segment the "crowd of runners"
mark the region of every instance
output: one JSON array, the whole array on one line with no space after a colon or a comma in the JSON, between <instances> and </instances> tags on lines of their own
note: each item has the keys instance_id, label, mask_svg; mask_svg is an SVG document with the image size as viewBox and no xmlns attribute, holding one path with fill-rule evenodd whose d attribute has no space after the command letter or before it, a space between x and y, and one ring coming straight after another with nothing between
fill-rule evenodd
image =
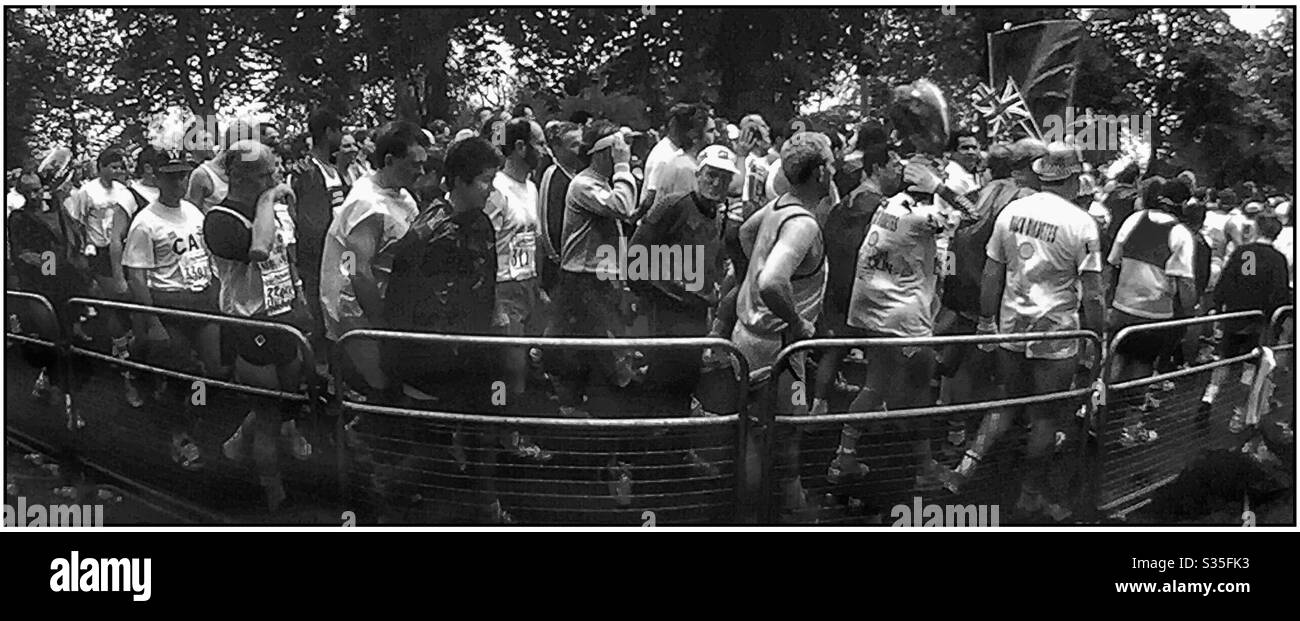
<instances>
[{"instance_id":1,"label":"crowd of runners","mask_svg":"<svg viewBox=\"0 0 1300 621\"><path fill-rule=\"evenodd\" d=\"M304 360L296 339L276 330L226 326L156 315L99 310L72 321L77 338L99 341L116 356L254 386L296 391L307 367L351 399L417 409L559 417L699 416L711 409L697 394L702 375L728 362L713 351L582 352L521 346L498 350L339 338L357 328L481 335L594 337L713 336L729 340L760 375L787 344L816 337L918 337L1088 330L1107 337L1128 326L1226 311L1275 309L1293 299L1292 196L1248 182L1215 188L1186 171L1166 178L1145 173L1135 161L1094 169L1073 146L1026 138L989 144L977 132L957 129L938 148L883 121L819 128L802 119L777 128L755 113L731 123L702 103L677 103L658 128L638 131L583 113L565 119L540 119L525 105L508 112L483 108L471 127L393 121L374 128L352 128L326 108L309 115L306 136L282 136L274 123L235 122L216 136L192 126L183 148L121 144L94 154L41 153L8 177L7 286L46 295L60 310L69 297L84 296L287 324L308 335L316 360ZM1075 340L1046 339L966 346L824 349L789 374L807 380L807 405L791 400L791 413L870 411L990 400L1076 389L1095 356ZM976 428L954 425L947 439L963 456L951 467L934 460L929 437L915 441L918 484L958 488L1016 419L1030 426L1020 504L1059 514L1063 491L1050 485L1050 450L1073 412L1047 405L986 415ZM210 459L260 462L267 451L312 460L314 447L298 428L299 403L257 400L215 457L193 440L194 415L182 404L170 422L171 454L179 468L198 470ZM1144 331L1112 353L1112 379L1123 381L1248 352L1260 341L1259 325L1243 321L1208 330ZM134 408L150 399L187 404L189 387L122 372L122 399ZM825 478L838 483L868 476L856 426L846 424ZM695 275L669 261L650 272L628 273L609 255L639 249L678 249L678 262L700 256ZM543 463L548 449L520 433L501 433L500 449ZM33 393L60 400L66 379L46 363ZM1122 443L1154 442L1159 437L1137 417L1125 422ZM849 356L867 369L858 386L842 373ZM803 502L797 477L786 491L790 504ZM1223 378L1214 378L1202 398L1208 409ZM618 476L634 482L637 473L615 461ZM277 487L277 473L266 471L262 483ZM86 170L73 163L93 154Z\"/></svg>"}]
</instances>

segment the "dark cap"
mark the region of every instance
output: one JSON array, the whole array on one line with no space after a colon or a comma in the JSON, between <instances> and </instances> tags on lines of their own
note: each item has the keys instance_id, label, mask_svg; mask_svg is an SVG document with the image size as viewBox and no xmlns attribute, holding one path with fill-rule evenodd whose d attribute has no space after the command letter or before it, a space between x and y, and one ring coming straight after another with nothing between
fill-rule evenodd
<instances>
[{"instance_id":1,"label":"dark cap","mask_svg":"<svg viewBox=\"0 0 1300 621\"><path fill-rule=\"evenodd\" d=\"M181 150L159 150L156 155L156 161L155 172L164 174L168 173L189 172L195 168L195 163L189 153Z\"/></svg>"}]
</instances>

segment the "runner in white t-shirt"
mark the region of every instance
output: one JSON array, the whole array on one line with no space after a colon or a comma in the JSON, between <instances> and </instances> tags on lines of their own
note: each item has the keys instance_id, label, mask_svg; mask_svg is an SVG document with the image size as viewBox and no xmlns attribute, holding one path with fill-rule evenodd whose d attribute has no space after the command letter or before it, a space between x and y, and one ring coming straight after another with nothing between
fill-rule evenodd
<instances>
[{"instance_id":1,"label":"runner in white t-shirt","mask_svg":"<svg viewBox=\"0 0 1300 621\"><path fill-rule=\"evenodd\" d=\"M932 335L940 264L936 252L936 238L941 234L956 227L974 206L941 181L939 173L922 157L915 157L901 172L903 186L910 190L897 194L880 205L859 248L847 316L847 327L863 337L927 337ZM934 350L928 347L885 347L866 349L868 374L862 390L849 407L855 412L901 409L931 404L930 385L936 362ZM828 469L827 480L837 483L863 476L869 471L857 456L859 429L845 424L836 454ZM918 486L938 486L938 468L931 455L929 438L914 440ZM931 193L959 208L949 209L932 204ZM903 432L918 433L916 426L902 425Z\"/></svg>"},{"instance_id":2,"label":"runner in white t-shirt","mask_svg":"<svg viewBox=\"0 0 1300 621\"><path fill-rule=\"evenodd\" d=\"M485 210L496 232L497 272L496 303L494 325L510 336L540 335L543 324L543 302L545 294L541 291L537 259L539 221L538 212L538 190L528 174L535 169L545 146L545 136L540 125L521 116L506 123L503 134L504 143L498 146L504 157L504 166L495 176L493 182L494 190L485 205ZM510 398L507 403L515 403L524 391L528 365L527 348L511 348L504 351Z\"/></svg>"},{"instance_id":3,"label":"runner in white t-shirt","mask_svg":"<svg viewBox=\"0 0 1300 621\"><path fill-rule=\"evenodd\" d=\"M1009 203L997 218L987 248L987 259L981 289L981 314L977 333L1059 332L1079 329L1082 315L1087 330L1102 332L1104 294L1101 279L1100 233L1094 219L1071 202L1077 196L1082 164L1078 150L1062 143L1053 143L1032 168L1041 181L1042 191ZM1052 447L1065 440L1072 409L1055 402L1026 406L1031 428L1027 449L1028 465L1017 508L1031 514L1045 509L1055 519L1064 520L1071 512L1065 505L1065 490L1055 489L1050 473ZM1050 394L1070 389L1074 376L1079 344L1078 340L1042 340L1004 343L1000 346L1008 398ZM1009 415L988 416L978 433L991 447L1011 423ZM968 452L967 459L979 459ZM981 349L997 349L987 344Z\"/></svg>"},{"instance_id":4,"label":"runner in white t-shirt","mask_svg":"<svg viewBox=\"0 0 1300 621\"><path fill-rule=\"evenodd\" d=\"M160 197L138 213L127 235L123 260L134 301L140 305L212 313L217 312L209 256L203 237L204 216L197 207L182 199L192 164L181 152L158 152L151 165ZM133 317L137 336L145 345L145 357L150 363L173 370L211 377L222 377L217 324L176 319L168 316L137 314ZM188 383L158 377L153 399L165 403L163 411L176 413L171 420L171 452L174 460L183 468L191 470L202 467L202 457L192 437L194 419ZM198 353L203 368L194 368L190 352Z\"/></svg>"},{"instance_id":5,"label":"runner in white t-shirt","mask_svg":"<svg viewBox=\"0 0 1300 621\"><path fill-rule=\"evenodd\" d=\"M326 337L335 343L347 330L382 327L384 293L389 267L385 250L404 236L419 212L415 199L405 188L411 186L422 173L429 145L424 133L412 123L392 122L377 130L375 162L384 164L374 174L357 181L335 216L326 235L321 265L320 294ZM381 369L378 342L357 340L347 345L346 358L365 379L371 391L385 393L393 388Z\"/></svg>"},{"instance_id":6,"label":"runner in white t-shirt","mask_svg":"<svg viewBox=\"0 0 1300 621\"><path fill-rule=\"evenodd\" d=\"M73 220L81 223L87 237L84 252L100 296L109 299L126 300L129 292L122 266L122 246L132 217L139 208L133 195L123 182L126 174L125 155L120 149L110 148L103 151L97 158L99 176L86 182L70 194L63 205ZM127 327L127 319L119 312L108 310L103 312L104 328L112 342L112 352L115 357L129 358L132 340ZM132 407L139 407L143 403L134 385L130 371L124 371L124 397Z\"/></svg>"},{"instance_id":7,"label":"runner in white t-shirt","mask_svg":"<svg viewBox=\"0 0 1300 621\"><path fill-rule=\"evenodd\" d=\"M645 184L638 210L644 214L654 203L656 197L678 192L689 192L695 190L695 156L700 149L713 143L716 138L716 122L706 105L678 103L669 110L666 136L651 151L647 158L645 172Z\"/></svg>"}]
</instances>

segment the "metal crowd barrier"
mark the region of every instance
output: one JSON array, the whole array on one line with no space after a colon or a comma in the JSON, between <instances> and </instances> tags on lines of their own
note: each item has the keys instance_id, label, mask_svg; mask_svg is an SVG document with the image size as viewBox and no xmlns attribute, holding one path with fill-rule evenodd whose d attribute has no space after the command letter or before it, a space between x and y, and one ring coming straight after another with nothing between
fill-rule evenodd
<instances>
[{"instance_id":1,"label":"metal crowd barrier","mask_svg":"<svg viewBox=\"0 0 1300 621\"><path fill-rule=\"evenodd\" d=\"M309 439L315 453L303 463L288 457L283 450L274 458L288 494L308 494L314 497L337 497L338 487L332 484L337 465L328 455L334 437L333 426L321 420L312 349L304 335L292 326L272 322L99 299L78 297L68 300L68 323L64 331L69 335L82 307L153 315L163 319L229 327L250 328L286 335L295 341L302 357L300 388L289 390L271 389L216 376L210 368L201 376L197 367L171 368L152 361L117 357L83 343L71 342L67 349L71 365L79 360L109 364L111 369L79 374L72 388L74 415L81 425L79 451L84 461L135 483L156 487L222 515L264 515L267 502L257 481L262 473L249 457L237 463L222 456L222 444L239 428L246 414L254 408L275 418L284 403L299 404L299 431ZM181 424L190 427L190 435L203 455L203 468L185 472L172 460L172 435ZM122 370L131 370L143 406L132 407L124 400ZM170 391L162 392L157 380L171 383ZM190 403L177 403L176 398L188 399Z\"/></svg>"},{"instance_id":2,"label":"metal crowd barrier","mask_svg":"<svg viewBox=\"0 0 1300 621\"><path fill-rule=\"evenodd\" d=\"M6 290L6 310L9 315L5 328L6 341L16 343L18 347L6 348L6 362L18 356L30 364L6 364L5 424L7 432L16 432L30 444L38 443L61 455L72 455L75 448L77 429L72 418L66 414L69 369L65 338L54 306L49 299L39 294L23 291ZM49 393L39 395L31 391L40 372L45 372L51 387ZM35 407L16 407L18 400L37 399ZM51 330L53 334L43 333L42 329ZM11 321L17 318L17 325Z\"/></svg>"},{"instance_id":3,"label":"metal crowd barrier","mask_svg":"<svg viewBox=\"0 0 1300 621\"><path fill-rule=\"evenodd\" d=\"M59 327L58 315L52 303L45 297L35 293L23 291L6 290L7 306L11 312L13 312L11 300L22 300L34 303L47 314L50 320L48 324L58 329ZM57 348L60 344L52 340L39 338L25 333L19 333L11 331L11 326L6 325L6 338L12 341L50 348Z\"/></svg>"},{"instance_id":4,"label":"metal crowd barrier","mask_svg":"<svg viewBox=\"0 0 1300 621\"><path fill-rule=\"evenodd\" d=\"M1160 488L1176 479L1180 472L1205 450L1229 448L1241 440L1228 430L1234 407L1244 407L1251 386L1242 383L1244 370L1259 361L1261 350L1257 344L1252 352L1175 371L1117 383L1111 380L1108 358L1106 404L1098 428L1097 466L1098 480L1096 502L1099 512L1110 513L1142 503ZM1172 330L1233 320L1253 319L1263 324L1264 314L1259 311L1244 311L1129 326L1119 331L1112 340L1111 355L1123 341L1136 335L1158 330ZM1209 382L1218 369L1223 381L1212 406L1202 406L1202 397ZM1131 434L1126 439L1124 431L1140 422L1144 429L1155 432L1155 437Z\"/></svg>"},{"instance_id":5,"label":"metal crowd barrier","mask_svg":"<svg viewBox=\"0 0 1300 621\"><path fill-rule=\"evenodd\" d=\"M356 329L341 336L338 349L356 340L401 341L408 345L483 348L537 347L546 356L565 350L587 351L711 349L731 356L737 391L734 411L718 415L665 418L636 414L636 418L564 418L552 413L556 407L542 396L498 414L449 411L444 403L399 407L342 397L343 416L358 415L348 423L344 444L351 450L344 471L350 502L376 520L410 523L481 523L501 520L498 510L508 513L514 524L647 524L734 523L745 520L746 499L742 482L748 478L744 447L747 437L745 360L729 341L713 338L641 338L629 339L463 336ZM547 459L515 455L512 448L521 438L551 454ZM450 389L473 390L468 377Z\"/></svg>"},{"instance_id":6,"label":"metal crowd barrier","mask_svg":"<svg viewBox=\"0 0 1300 621\"><path fill-rule=\"evenodd\" d=\"M917 499L949 505L998 505L1009 508L1016 496L1004 483L1014 479L1023 448L1024 432L1014 425L982 459L973 476L954 493L916 477L918 456L914 448L917 440L928 441L940 466L953 469L974 437L983 415L1029 405L1055 404L1076 414L1082 401L1091 395L1099 367L1100 337L1095 333L1081 330L1055 333L946 336L915 338L816 339L795 343L782 350L773 366L773 379L785 372L793 354L823 348L901 348L1056 340L1080 340L1078 361L1088 369L1088 377L1075 377L1075 388L1055 393L985 401L872 412L855 412L814 415L780 415L775 402L763 413L758 427L765 431L763 445L764 519L831 524L888 524L892 517L891 508L901 505L911 508ZM844 425L853 425L861 432L856 453L870 471L859 481L835 483L828 481L827 470L835 456ZM810 507L813 516L801 516L790 510L793 499L782 496L783 488L797 478L810 501L821 506ZM949 445L944 437L947 427L943 423L956 418L966 430L966 442L960 450ZM805 377L805 388L810 396L812 377ZM781 460L774 452L780 447L787 457ZM1084 433L1077 433L1074 438L1081 447ZM905 421L911 424L903 427L896 424Z\"/></svg>"}]
</instances>

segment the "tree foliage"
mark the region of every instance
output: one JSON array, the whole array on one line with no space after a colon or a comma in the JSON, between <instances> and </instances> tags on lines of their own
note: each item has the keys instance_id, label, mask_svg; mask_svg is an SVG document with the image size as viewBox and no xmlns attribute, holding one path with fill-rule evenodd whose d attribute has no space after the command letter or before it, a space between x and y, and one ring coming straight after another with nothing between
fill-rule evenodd
<instances>
[{"instance_id":1,"label":"tree foliage","mask_svg":"<svg viewBox=\"0 0 1300 621\"><path fill-rule=\"evenodd\" d=\"M1250 177L1288 180L1293 171L1294 47L1293 12L1255 37L1232 26L1222 11L1207 8L1107 9L1094 10L1003 8L941 10L936 7L879 8L656 7L500 8L467 6L454 8L283 7L251 8L6 9L6 154L13 158L54 142L97 148L110 140L131 139L149 116L177 105L201 116L249 102L263 102L264 110L299 129L311 109L328 105L355 123L370 126L394 116L427 124L438 118L466 123L479 103L502 107L524 100L541 114L565 116L578 108L600 113L638 127L661 122L667 105L678 100L708 101L729 120L757 111L778 128L813 99L827 102L823 116L836 122L882 113L891 86L925 76L944 89L957 119L971 119L969 94L988 74L986 37L1006 26L1071 16L1084 19L1092 36L1081 52L1074 106L1105 114L1152 114L1156 159L1196 169L1212 181L1226 183Z\"/></svg>"}]
</instances>

